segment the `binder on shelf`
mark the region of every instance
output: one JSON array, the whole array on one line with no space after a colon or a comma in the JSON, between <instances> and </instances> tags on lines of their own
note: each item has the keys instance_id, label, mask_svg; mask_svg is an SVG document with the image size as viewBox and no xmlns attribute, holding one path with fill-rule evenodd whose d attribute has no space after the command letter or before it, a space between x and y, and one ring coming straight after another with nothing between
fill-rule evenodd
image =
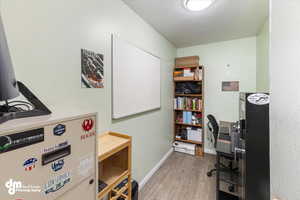
<instances>
[{"instance_id":1,"label":"binder on shelf","mask_svg":"<svg viewBox=\"0 0 300 200\"><path fill-rule=\"evenodd\" d=\"M186 124L192 124L192 112L188 112L188 123Z\"/></svg>"}]
</instances>

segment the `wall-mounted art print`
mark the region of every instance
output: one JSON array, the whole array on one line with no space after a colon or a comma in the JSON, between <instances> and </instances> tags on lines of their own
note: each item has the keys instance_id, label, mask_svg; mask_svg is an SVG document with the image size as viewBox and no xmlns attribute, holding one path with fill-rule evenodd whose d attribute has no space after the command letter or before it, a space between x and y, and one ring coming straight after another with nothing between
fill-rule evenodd
<instances>
[{"instance_id":1,"label":"wall-mounted art print","mask_svg":"<svg viewBox=\"0 0 300 200\"><path fill-rule=\"evenodd\" d=\"M226 92L233 91L239 91L239 81L223 81L222 84L222 91Z\"/></svg>"},{"instance_id":2,"label":"wall-mounted art print","mask_svg":"<svg viewBox=\"0 0 300 200\"><path fill-rule=\"evenodd\" d=\"M82 49L81 52L81 82L82 88L104 88L104 56L103 54L95 53L95 52L84 49Z\"/></svg>"}]
</instances>

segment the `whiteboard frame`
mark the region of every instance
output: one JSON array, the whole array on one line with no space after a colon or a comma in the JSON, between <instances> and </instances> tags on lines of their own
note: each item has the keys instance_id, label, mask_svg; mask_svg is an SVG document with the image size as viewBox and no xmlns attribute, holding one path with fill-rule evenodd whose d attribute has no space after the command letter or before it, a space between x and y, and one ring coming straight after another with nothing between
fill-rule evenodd
<instances>
[{"instance_id":1,"label":"whiteboard frame","mask_svg":"<svg viewBox=\"0 0 300 200\"><path fill-rule=\"evenodd\" d=\"M123 40L125 42L132 46L141 50L150 55L159 59L160 60L159 73L160 88L159 89L160 98L159 100L160 104L158 107L146 109L142 111L137 112L133 112L129 114L119 115L121 116L116 116L116 114L114 114L114 71L114 67L115 47L115 39L122 40L117 34L111 34L111 79L111 100L112 98L111 107L111 111L112 119L114 120L121 119L136 115L157 110L160 110L162 106L162 88L161 90L162 82L161 74L162 70L162 66L161 68L162 61L161 57L158 56L137 46L130 42L126 40Z\"/></svg>"}]
</instances>

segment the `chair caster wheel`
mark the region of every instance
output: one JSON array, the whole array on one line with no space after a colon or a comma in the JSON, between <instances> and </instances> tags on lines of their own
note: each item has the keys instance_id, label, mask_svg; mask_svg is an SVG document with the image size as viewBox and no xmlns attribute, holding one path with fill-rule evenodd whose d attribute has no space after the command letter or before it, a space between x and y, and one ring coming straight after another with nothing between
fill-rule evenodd
<instances>
[{"instance_id":1,"label":"chair caster wheel","mask_svg":"<svg viewBox=\"0 0 300 200\"><path fill-rule=\"evenodd\" d=\"M212 175L211 171L210 173L209 171L207 174L208 177L211 177Z\"/></svg>"}]
</instances>

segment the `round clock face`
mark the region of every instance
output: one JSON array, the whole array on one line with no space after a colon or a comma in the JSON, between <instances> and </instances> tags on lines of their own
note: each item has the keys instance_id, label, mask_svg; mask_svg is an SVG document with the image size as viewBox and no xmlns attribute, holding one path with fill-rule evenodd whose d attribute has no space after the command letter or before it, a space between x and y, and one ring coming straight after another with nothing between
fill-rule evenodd
<instances>
[{"instance_id":1,"label":"round clock face","mask_svg":"<svg viewBox=\"0 0 300 200\"><path fill-rule=\"evenodd\" d=\"M270 96L266 94L262 93L255 93L257 94L253 94L247 97L249 98L247 98L248 102L249 102L256 105L265 105L270 103Z\"/></svg>"}]
</instances>

